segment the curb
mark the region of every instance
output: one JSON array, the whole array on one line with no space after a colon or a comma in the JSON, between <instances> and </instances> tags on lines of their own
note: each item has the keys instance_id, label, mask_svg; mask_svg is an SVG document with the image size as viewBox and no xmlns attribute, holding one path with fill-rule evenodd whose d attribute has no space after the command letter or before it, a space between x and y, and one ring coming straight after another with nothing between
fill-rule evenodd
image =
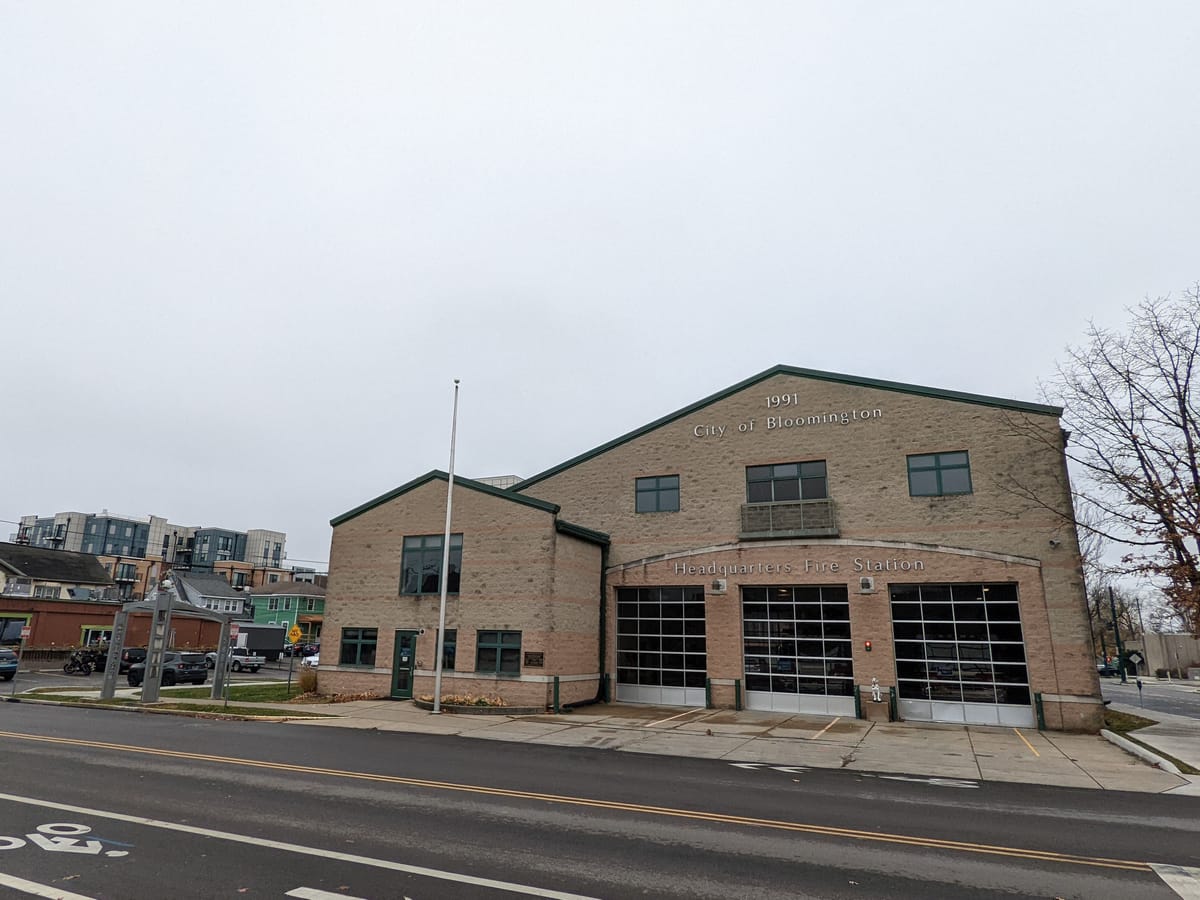
<instances>
[{"instance_id":1,"label":"curb","mask_svg":"<svg viewBox=\"0 0 1200 900\"><path fill-rule=\"evenodd\" d=\"M216 719L229 721L270 722L310 721L327 716L268 715L257 716L196 710L154 708L156 707L105 705L53 700L28 697L3 697L3 702L32 704L136 714L173 715L195 718Z\"/></svg>"},{"instance_id":2,"label":"curb","mask_svg":"<svg viewBox=\"0 0 1200 900\"><path fill-rule=\"evenodd\" d=\"M1156 754L1139 744L1118 735L1106 729L1102 729L1099 734L1110 742L1124 750L1165 771L1184 778L1178 767L1168 760Z\"/></svg>"}]
</instances>

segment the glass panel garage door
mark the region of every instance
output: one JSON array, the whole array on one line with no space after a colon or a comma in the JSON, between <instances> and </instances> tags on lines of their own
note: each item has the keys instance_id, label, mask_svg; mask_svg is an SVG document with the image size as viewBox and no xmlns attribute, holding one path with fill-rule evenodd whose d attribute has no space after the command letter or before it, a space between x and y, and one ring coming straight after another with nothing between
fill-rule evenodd
<instances>
[{"instance_id":1,"label":"glass panel garage door","mask_svg":"<svg viewBox=\"0 0 1200 900\"><path fill-rule=\"evenodd\" d=\"M705 684L707 673L704 591L702 587L657 587L617 590L617 699L621 701L704 707L705 703Z\"/></svg>"},{"instance_id":2,"label":"glass panel garage door","mask_svg":"<svg viewBox=\"0 0 1200 900\"><path fill-rule=\"evenodd\" d=\"M981 724L1033 726L1034 720L1016 586L1012 584L946 584L938 585L891 585L891 603L901 717L916 720Z\"/></svg>"},{"instance_id":3,"label":"glass panel garage door","mask_svg":"<svg viewBox=\"0 0 1200 900\"><path fill-rule=\"evenodd\" d=\"M744 661L747 708L840 715L855 715L854 689L848 594L845 585L828 587L799 586L747 587L742 588Z\"/></svg>"}]
</instances>

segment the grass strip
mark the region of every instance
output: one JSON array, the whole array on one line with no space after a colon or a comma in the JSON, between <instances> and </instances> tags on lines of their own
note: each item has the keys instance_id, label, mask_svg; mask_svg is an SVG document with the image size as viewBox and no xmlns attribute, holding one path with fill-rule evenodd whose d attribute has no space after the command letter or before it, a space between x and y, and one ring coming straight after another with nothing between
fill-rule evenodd
<instances>
[{"instance_id":1,"label":"grass strip","mask_svg":"<svg viewBox=\"0 0 1200 900\"><path fill-rule=\"evenodd\" d=\"M1134 742L1153 753L1173 763L1182 773L1190 775L1200 775L1200 770L1170 755L1138 738L1133 732L1139 729L1158 724L1157 721L1137 715L1106 709L1105 714L1105 726L1108 730Z\"/></svg>"}]
</instances>

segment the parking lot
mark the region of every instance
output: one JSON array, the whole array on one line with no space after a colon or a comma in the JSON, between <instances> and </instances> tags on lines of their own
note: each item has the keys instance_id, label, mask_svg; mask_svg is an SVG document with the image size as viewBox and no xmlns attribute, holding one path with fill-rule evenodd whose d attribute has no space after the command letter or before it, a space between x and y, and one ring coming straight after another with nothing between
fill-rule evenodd
<instances>
[{"instance_id":1,"label":"parking lot","mask_svg":"<svg viewBox=\"0 0 1200 900\"><path fill-rule=\"evenodd\" d=\"M65 674L60 663L57 667L41 661L34 663L23 663L17 675L12 682L3 682L0 693L15 693L47 687L88 686L98 690L103 681L103 670L95 671L87 676ZM289 665L292 666L292 679L296 679L302 667L300 659L282 658L278 661L268 662L258 673L242 672L229 672L232 683L272 681L284 681L288 679ZM126 676L121 674L118 681L118 687L126 687ZM211 687L212 681L211 670L205 683Z\"/></svg>"}]
</instances>

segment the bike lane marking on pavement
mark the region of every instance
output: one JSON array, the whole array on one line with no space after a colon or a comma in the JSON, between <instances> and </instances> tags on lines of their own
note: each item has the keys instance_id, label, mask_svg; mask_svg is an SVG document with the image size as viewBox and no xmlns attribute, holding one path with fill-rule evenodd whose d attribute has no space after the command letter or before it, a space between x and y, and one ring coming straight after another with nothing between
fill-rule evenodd
<instances>
[{"instance_id":1,"label":"bike lane marking on pavement","mask_svg":"<svg viewBox=\"0 0 1200 900\"><path fill-rule=\"evenodd\" d=\"M1157 864L1151 864L1152 868L1167 885L1183 900L1200 900L1200 869L1188 867Z\"/></svg>"},{"instance_id":2,"label":"bike lane marking on pavement","mask_svg":"<svg viewBox=\"0 0 1200 900\"><path fill-rule=\"evenodd\" d=\"M0 736L39 742L115 750L132 753L291 772L394 784L439 790L534 801L742 826L765 828L837 838L904 845L934 850L953 851L1018 858L1034 861L1128 870L1149 873L1153 871L1147 862L969 842L734 815L712 812L611 801L468 784L306 766L93 741L0 731ZM31 803L36 801L0 792L0 798ZM71 810L78 808L46 802L46 807ZM143 821L130 816L129 821Z\"/></svg>"},{"instance_id":3,"label":"bike lane marking on pavement","mask_svg":"<svg viewBox=\"0 0 1200 900\"><path fill-rule=\"evenodd\" d=\"M154 819L112 811L96 809L0 792L0 799L15 803L119 821L141 826L205 837L253 846L401 872L438 880L454 882L553 900L597 900L588 896L540 888L532 886L400 863L389 860L344 853L339 851L302 845ZM86 897L61 892L38 895L68 900L92 900Z\"/></svg>"}]
</instances>

